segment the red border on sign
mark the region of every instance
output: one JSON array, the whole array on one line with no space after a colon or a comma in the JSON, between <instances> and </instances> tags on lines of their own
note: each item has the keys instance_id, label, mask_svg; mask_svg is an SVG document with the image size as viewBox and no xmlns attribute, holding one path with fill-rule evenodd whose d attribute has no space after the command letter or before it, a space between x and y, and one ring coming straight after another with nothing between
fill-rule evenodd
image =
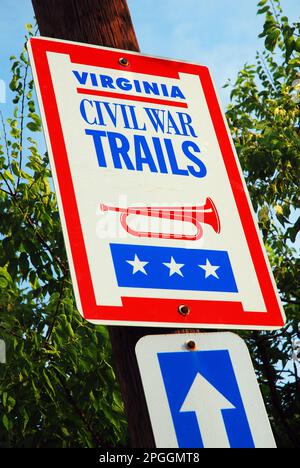
<instances>
[{"instance_id":1,"label":"red border on sign","mask_svg":"<svg viewBox=\"0 0 300 468\"><path fill-rule=\"evenodd\" d=\"M267 311L250 312L245 310L241 302L143 298L129 297L122 297L122 307L103 306L97 305L81 226L67 153L47 57L47 52L67 54L73 63L104 67L124 71L123 67L119 64L120 52L109 49L37 38L33 38L30 42L44 110L57 176L78 288L84 318L105 323L123 322L132 325L145 323L154 325L173 324L178 327L199 324L199 326L238 327L278 328L284 326L284 320L263 252L248 200L225 123L208 69L202 66L128 53L130 65L126 70L150 75L161 76L171 78L179 78L179 73L187 73L199 76L222 154L231 186L266 307ZM191 308L191 313L185 318L178 313L178 306L183 303Z\"/></svg>"}]
</instances>

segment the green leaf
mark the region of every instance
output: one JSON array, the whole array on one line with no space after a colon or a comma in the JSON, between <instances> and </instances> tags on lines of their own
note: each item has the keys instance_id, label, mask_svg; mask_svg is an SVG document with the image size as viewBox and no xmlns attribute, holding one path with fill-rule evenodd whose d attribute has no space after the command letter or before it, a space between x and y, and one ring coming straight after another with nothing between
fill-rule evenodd
<instances>
[{"instance_id":1,"label":"green leaf","mask_svg":"<svg viewBox=\"0 0 300 468\"><path fill-rule=\"evenodd\" d=\"M6 279L4 277L0 276L0 288L2 289L6 289L8 285L8 283Z\"/></svg>"},{"instance_id":2,"label":"green leaf","mask_svg":"<svg viewBox=\"0 0 300 468\"><path fill-rule=\"evenodd\" d=\"M265 45L268 50L272 52L273 52L276 46L281 33L280 29L276 28L272 28L268 33L265 40Z\"/></svg>"},{"instance_id":3,"label":"green leaf","mask_svg":"<svg viewBox=\"0 0 300 468\"><path fill-rule=\"evenodd\" d=\"M27 122L27 127L30 131L34 132L38 132L41 131L41 125L35 122L29 122L28 124Z\"/></svg>"},{"instance_id":4,"label":"green leaf","mask_svg":"<svg viewBox=\"0 0 300 468\"><path fill-rule=\"evenodd\" d=\"M14 76L9 85L9 87L11 90L12 91L16 91L17 89L19 84L19 80L17 76Z\"/></svg>"},{"instance_id":5,"label":"green leaf","mask_svg":"<svg viewBox=\"0 0 300 468\"><path fill-rule=\"evenodd\" d=\"M23 436L24 436L26 429L27 426L29 421L30 421L30 417L25 407L21 407L20 412L22 419L22 432Z\"/></svg>"},{"instance_id":6,"label":"green leaf","mask_svg":"<svg viewBox=\"0 0 300 468\"><path fill-rule=\"evenodd\" d=\"M12 172L18 177L19 177L21 173L20 172L19 164L15 161L12 161L11 168L12 168Z\"/></svg>"},{"instance_id":7,"label":"green leaf","mask_svg":"<svg viewBox=\"0 0 300 468\"><path fill-rule=\"evenodd\" d=\"M7 431L9 430L9 421L7 415L4 414L2 418L2 420L3 424Z\"/></svg>"},{"instance_id":8,"label":"green leaf","mask_svg":"<svg viewBox=\"0 0 300 468\"><path fill-rule=\"evenodd\" d=\"M55 391L53 386L47 374L47 372L44 368L43 370L43 375L45 379L47 385L51 391L53 395L55 395Z\"/></svg>"},{"instance_id":9,"label":"green leaf","mask_svg":"<svg viewBox=\"0 0 300 468\"><path fill-rule=\"evenodd\" d=\"M4 407L6 407L7 403L7 399L8 395L7 392L3 392L2 395L2 402Z\"/></svg>"},{"instance_id":10,"label":"green leaf","mask_svg":"<svg viewBox=\"0 0 300 468\"><path fill-rule=\"evenodd\" d=\"M12 425L12 424L7 415L5 413L2 418L2 421L5 428L8 432L11 431Z\"/></svg>"},{"instance_id":11,"label":"green leaf","mask_svg":"<svg viewBox=\"0 0 300 468\"><path fill-rule=\"evenodd\" d=\"M16 400L13 397L9 396L7 400L7 410L9 414L14 408L16 404Z\"/></svg>"},{"instance_id":12,"label":"green leaf","mask_svg":"<svg viewBox=\"0 0 300 468\"><path fill-rule=\"evenodd\" d=\"M65 427L61 427L61 431L63 435L64 436L68 438L69 436L70 438L70 434L67 428Z\"/></svg>"},{"instance_id":13,"label":"green leaf","mask_svg":"<svg viewBox=\"0 0 300 468\"><path fill-rule=\"evenodd\" d=\"M8 287L8 286L12 284L12 279L10 275L6 269L7 268L0 267L0 287L4 289Z\"/></svg>"},{"instance_id":14,"label":"green leaf","mask_svg":"<svg viewBox=\"0 0 300 468\"><path fill-rule=\"evenodd\" d=\"M3 174L5 178L9 180L10 182L14 183L14 178L12 174L7 170L5 170Z\"/></svg>"},{"instance_id":15,"label":"green leaf","mask_svg":"<svg viewBox=\"0 0 300 468\"><path fill-rule=\"evenodd\" d=\"M265 7L258 10L257 14L263 14L267 12L267 10L268 12L270 8L269 6L265 6Z\"/></svg>"}]
</instances>

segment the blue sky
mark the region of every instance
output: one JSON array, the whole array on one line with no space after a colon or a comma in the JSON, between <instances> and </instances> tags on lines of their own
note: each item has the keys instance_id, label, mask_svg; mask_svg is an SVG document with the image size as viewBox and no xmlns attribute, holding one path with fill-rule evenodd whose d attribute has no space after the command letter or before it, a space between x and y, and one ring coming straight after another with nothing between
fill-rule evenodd
<instances>
[{"instance_id":1,"label":"blue sky","mask_svg":"<svg viewBox=\"0 0 300 468\"><path fill-rule=\"evenodd\" d=\"M263 42L257 38L262 29L264 17L256 14L257 10L257 0L165 0L161 1L151 0L128 0L140 45L142 51L146 53L184 59L209 66L212 72L223 102L227 102L228 92L220 90L229 77L234 78L245 62L253 62L257 50L263 47ZM300 13L299 0L282 0L282 4L287 14L291 19L299 17Z\"/></svg>"},{"instance_id":2,"label":"blue sky","mask_svg":"<svg viewBox=\"0 0 300 468\"><path fill-rule=\"evenodd\" d=\"M200 63L210 67L224 104L228 102L228 92L221 89L229 77L234 78L245 62L250 62L254 60L256 50L262 47L262 42L257 39L263 23L263 18L256 15L256 0L128 0L137 35L142 52L154 55L181 59ZM25 23L33 21L33 11L30 0L15 0L13 7L10 0L0 0L0 79L8 81L9 73L9 64L8 57L13 54L17 54L23 43ZM299 0L282 0L283 9L291 19L298 20L300 12Z\"/></svg>"}]
</instances>

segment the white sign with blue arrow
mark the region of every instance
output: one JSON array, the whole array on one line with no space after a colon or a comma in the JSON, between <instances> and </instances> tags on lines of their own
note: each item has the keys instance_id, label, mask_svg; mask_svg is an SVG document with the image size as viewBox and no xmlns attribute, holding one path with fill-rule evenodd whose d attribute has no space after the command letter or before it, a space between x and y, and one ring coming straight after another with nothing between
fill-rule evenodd
<instances>
[{"instance_id":1,"label":"white sign with blue arrow","mask_svg":"<svg viewBox=\"0 0 300 468\"><path fill-rule=\"evenodd\" d=\"M153 335L144 337L137 343L136 352L156 444L160 448L276 448L275 441L247 347L240 337L232 333L211 333L205 334Z\"/></svg>"}]
</instances>

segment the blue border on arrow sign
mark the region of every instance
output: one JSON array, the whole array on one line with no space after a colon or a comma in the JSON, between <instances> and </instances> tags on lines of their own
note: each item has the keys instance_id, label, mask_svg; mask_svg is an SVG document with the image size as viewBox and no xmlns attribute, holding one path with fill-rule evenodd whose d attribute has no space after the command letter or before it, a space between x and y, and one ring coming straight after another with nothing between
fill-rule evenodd
<instances>
[{"instance_id":1,"label":"blue border on arrow sign","mask_svg":"<svg viewBox=\"0 0 300 468\"><path fill-rule=\"evenodd\" d=\"M198 351L189 353L171 352L157 354L171 412L179 448L197 448L205 446L203 434L212 426L213 418L219 418L225 425L220 429L225 432L230 448L254 448L255 446L232 364L229 352L225 350L218 350L214 351ZM201 381L206 389L211 386L210 399L215 398L215 404L207 405L206 401L207 395L201 393ZM199 395L194 409L188 399L194 397L197 390ZM227 400L228 404L220 405L220 403ZM206 409L211 413L205 414ZM213 406L214 411L210 410Z\"/></svg>"}]
</instances>

